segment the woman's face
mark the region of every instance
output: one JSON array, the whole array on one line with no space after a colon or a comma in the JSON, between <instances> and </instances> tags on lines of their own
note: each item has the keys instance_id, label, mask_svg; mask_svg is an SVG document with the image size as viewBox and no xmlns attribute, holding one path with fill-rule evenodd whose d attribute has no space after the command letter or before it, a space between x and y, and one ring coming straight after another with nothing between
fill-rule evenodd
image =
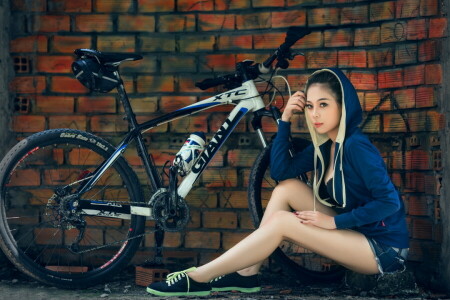
<instances>
[{"instance_id":1,"label":"woman's face","mask_svg":"<svg viewBox=\"0 0 450 300\"><path fill-rule=\"evenodd\" d=\"M335 140L337 136L338 132L341 115L341 105L336 101L336 97L326 85L316 83L309 86L306 95L306 103L305 107L307 116L318 134L327 134L330 139Z\"/></svg>"}]
</instances>

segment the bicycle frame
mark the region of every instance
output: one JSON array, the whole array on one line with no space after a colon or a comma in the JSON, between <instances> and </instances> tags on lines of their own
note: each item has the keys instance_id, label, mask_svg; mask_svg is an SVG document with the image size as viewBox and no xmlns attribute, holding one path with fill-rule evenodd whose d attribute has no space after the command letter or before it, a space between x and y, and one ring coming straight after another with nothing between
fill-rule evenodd
<instances>
[{"instance_id":1,"label":"bicycle frame","mask_svg":"<svg viewBox=\"0 0 450 300\"><path fill-rule=\"evenodd\" d=\"M113 154L97 168L78 192L79 196L89 191L105 172L122 154L134 139L136 141L138 154L142 161L145 169L150 180L153 193L163 185L154 165L147 153L147 148L142 137L142 133L153 128L176 119L188 116L216 106L228 104L236 105L232 110L227 118L207 145L190 172L182 181L177 189L178 195L184 198L190 191L194 183L229 136L241 119L249 112L255 112L264 110L265 106L256 88L253 79L244 82L241 86L226 92L216 95L143 123L138 124L122 82L117 89L131 129L117 147ZM133 215L151 217L152 213L150 208L146 206L138 206L122 204L112 204L96 201L85 200L80 197L79 204L85 214L128 219ZM260 126L256 125L255 128L263 146L267 146ZM263 113L257 116L271 115Z\"/></svg>"}]
</instances>

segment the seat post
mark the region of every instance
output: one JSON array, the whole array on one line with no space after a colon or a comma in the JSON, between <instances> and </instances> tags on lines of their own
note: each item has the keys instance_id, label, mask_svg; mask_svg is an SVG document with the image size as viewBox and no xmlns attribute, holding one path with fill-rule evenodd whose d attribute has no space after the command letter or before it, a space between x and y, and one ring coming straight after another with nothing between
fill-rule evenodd
<instances>
[{"instance_id":1,"label":"seat post","mask_svg":"<svg viewBox=\"0 0 450 300\"><path fill-rule=\"evenodd\" d=\"M138 124L136 119L136 115L134 113L127 94L126 91L125 87L118 71L115 71L114 73L116 77L117 77L119 81L119 85L117 87L118 94L126 115L126 117L133 130L137 128Z\"/></svg>"}]
</instances>

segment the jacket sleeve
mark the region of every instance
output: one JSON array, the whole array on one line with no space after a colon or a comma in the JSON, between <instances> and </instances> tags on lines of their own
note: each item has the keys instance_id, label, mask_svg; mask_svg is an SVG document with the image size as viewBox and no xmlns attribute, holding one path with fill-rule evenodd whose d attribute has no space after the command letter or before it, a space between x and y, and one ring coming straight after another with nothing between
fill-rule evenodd
<instances>
[{"instance_id":1,"label":"jacket sleeve","mask_svg":"<svg viewBox=\"0 0 450 300\"><path fill-rule=\"evenodd\" d=\"M270 161L271 169L271 177L275 180L279 181L295 177L303 173L310 171L314 168L313 163L314 148L312 144L308 146L302 151L297 153L292 158L289 152L290 144L289 138L290 136L290 122L285 122L280 120L277 135L273 143L271 151Z\"/></svg>"},{"instance_id":2,"label":"jacket sleeve","mask_svg":"<svg viewBox=\"0 0 450 300\"><path fill-rule=\"evenodd\" d=\"M370 199L360 199L363 205L345 213L335 216L335 222L338 229L343 229L361 226L367 224L381 221L399 210L401 206L398 193L389 177L383 160L377 149L367 140L356 139L350 142L345 149L344 156L347 156L351 168L346 168L348 172L355 172L354 176L361 178L366 187L370 195L361 195L361 198L370 196Z\"/></svg>"}]
</instances>

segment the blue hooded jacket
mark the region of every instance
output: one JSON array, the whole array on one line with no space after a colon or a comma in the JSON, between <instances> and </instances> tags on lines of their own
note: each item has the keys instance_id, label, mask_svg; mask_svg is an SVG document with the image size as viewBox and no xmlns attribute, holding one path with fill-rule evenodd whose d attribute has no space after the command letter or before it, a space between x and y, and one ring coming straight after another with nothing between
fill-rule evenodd
<instances>
[{"instance_id":1,"label":"blue hooded jacket","mask_svg":"<svg viewBox=\"0 0 450 300\"><path fill-rule=\"evenodd\" d=\"M342 113L334 152L333 197L339 204L334 210L338 213L335 217L336 229L353 229L385 245L400 248L408 248L409 242L404 205L400 196L389 177L383 160L378 150L361 131L358 126L362 120L362 111L356 91L347 77L338 69L323 69L315 72L330 72L338 78L341 84L342 98ZM313 188L314 198L327 206L334 206L320 197L319 188L324 178L324 172L330 161L330 149L332 142L326 134L318 134L310 122L307 116L306 120L311 136L312 144L291 158L289 151L290 122L280 121L278 132L273 144L271 152L271 174L272 178L279 181L296 177L300 174L314 170Z\"/></svg>"}]
</instances>

